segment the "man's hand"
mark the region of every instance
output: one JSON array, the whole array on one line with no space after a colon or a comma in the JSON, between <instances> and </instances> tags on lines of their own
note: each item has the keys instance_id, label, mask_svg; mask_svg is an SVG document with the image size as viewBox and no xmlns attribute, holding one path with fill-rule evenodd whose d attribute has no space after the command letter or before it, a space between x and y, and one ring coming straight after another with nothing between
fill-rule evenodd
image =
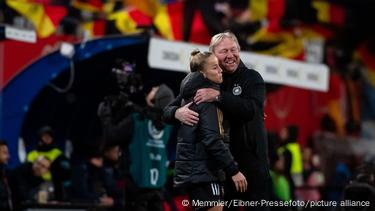
<instances>
[{"instance_id":1,"label":"man's hand","mask_svg":"<svg viewBox=\"0 0 375 211\"><path fill-rule=\"evenodd\" d=\"M175 113L175 118L177 119L184 124L191 126L192 126L198 123L199 119L199 115L198 113L194 111L189 109L189 106L194 102L190 102L182 107L178 108Z\"/></svg>"},{"instance_id":2,"label":"man's hand","mask_svg":"<svg viewBox=\"0 0 375 211\"><path fill-rule=\"evenodd\" d=\"M107 207L112 207L114 204L114 199L110 197L106 196L104 196L99 199L100 200L100 204Z\"/></svg>"},{"instance_id":3,"label":"man's hand","mask_svg":"<svg viewBox=\"0 0 375 211\"><path fill-rule=\"evenodd\" d=\"M219 91L211 88L202 88L197 91L195 96L194 98L194 102L198 104L204 102L211 102L215 101L215 99L220 93Z\"/></svg>"},{"instance_id":4,"label":"man's hand","mask_svg":"<svg viewBox=\"0 0 375 211\"><path fill-rule=\"evenodd\" d=\"M240 172L239 171L236 175L232 176L232 179L235 185L237 191L241 192L245 192L247 189L247 181L244 175Z\"/></svg>"}]
</instances>

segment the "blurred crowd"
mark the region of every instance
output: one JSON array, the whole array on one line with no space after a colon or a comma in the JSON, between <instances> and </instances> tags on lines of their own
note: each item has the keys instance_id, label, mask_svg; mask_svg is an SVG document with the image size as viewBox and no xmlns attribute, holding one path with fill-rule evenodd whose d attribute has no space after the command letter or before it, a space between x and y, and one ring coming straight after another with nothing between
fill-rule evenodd
<instances>
[{"instance_id":1,"label":"blurred crowd","mask_svg":"<svg viewBox=\"0 0 375 211\"><path fill-rule=\"evenodd\" d=\"M147 112L138 110L130 113L118 122L112 122L110 110L103 101L98 110L103 124L103 129L107 130L101 140L86 149L86 153L76 152L71 155L66 155L55 143L53 129L49 126L42 127L38 132L39 141L37 148L27 153L27 160L11 170L5 168L10 157L6 142L0 140L0 202L1 210L20 210L29 207L42 206L63 207L67 208L82 207L98 210L187 210L191 208L182 206L181 201L187 198L186 192L173 188L172 181L174 173L173 157L167 155L175 153L176 135L172 133L172 128L158 120L158 110L153 106L147 107ZM269 156L273 189L271 199L275 201L287 201L292 200L309 201L335 201L339 203L346 199L374 202L375 166L373 162L363 162L359 160L353 160L353 155L335 154L335 152L327 152L313 145L323 141L318 139L303 147L298 142L298 128L292 125L282 129L279 133L269 133ZM157 102L148 95L148 100L153 101L155 106L164 105L173 99L173 93L162 84L162 88L154 88L150 95L158 95L159 99L170 99L162 102ZM274 207L270 210L295 210L299 207ZM335 207L316 207L308 210L333 210ZM150 138L150 123L152 127L154 136Z\"/></svg>"}]
</instances>

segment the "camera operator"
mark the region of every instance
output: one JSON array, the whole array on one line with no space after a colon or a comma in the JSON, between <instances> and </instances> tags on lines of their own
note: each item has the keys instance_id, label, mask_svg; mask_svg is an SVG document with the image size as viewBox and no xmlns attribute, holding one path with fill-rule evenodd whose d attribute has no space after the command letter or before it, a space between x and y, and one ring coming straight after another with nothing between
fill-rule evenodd
<instances>
[{"instance_id":1,"label":"camera operator","mask_svg":"<svg viewBox=\"0 0 375 211\"><path fill-rule=\"evenodd\" d=\"M103 129L103 134L106 142L118 143L122 146L125 157L131 162L127 170L129 171L126 176L126 205L129 210L163 210L163 198L161 190L166 181L167 161L167 157L166 146L172 130L171 126L165 124L162 120L162 112L165 106L175 99L172 90L164 84L154 87L148 93L145 99L147 104L147 108L141 108L130 101L123 101L124 95L114 102L104 101L99 105L98 114L101 120ZM118 101L122 101L120 105Z\"/></svg>"}]
</instances>

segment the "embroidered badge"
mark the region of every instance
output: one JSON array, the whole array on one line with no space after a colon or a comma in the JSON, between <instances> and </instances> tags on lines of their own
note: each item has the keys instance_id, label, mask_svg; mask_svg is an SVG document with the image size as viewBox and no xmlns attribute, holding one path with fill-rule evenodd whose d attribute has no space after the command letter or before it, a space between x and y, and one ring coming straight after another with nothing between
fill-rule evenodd
<instances>
[{"instance_id":1,"label":"embroidered badge","mask_svg":"<svg viewBox=\"0 0 375 211\"><path fill-rule=\"evenodd\" d=\"M242 89L241 86L240 86L237 84L235 84L232 90L233 95L237 95L236 96L241 94L242 93Z\"/></svg>"}]
</instances>

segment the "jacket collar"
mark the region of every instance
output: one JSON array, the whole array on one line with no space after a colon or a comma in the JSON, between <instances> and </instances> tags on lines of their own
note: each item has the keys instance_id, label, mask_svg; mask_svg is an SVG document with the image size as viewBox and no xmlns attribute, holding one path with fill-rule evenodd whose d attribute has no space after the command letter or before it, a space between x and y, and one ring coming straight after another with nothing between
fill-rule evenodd
<instances>
[{"instance_id":1,"label":"jacket collar","mask_svg":"<svg viewBox=\"0 0 375 211\"><path fill-rule=\"evenodd\" d=\"M246 66L242 61L241 59L240 62L236 70L232 73L224 73L223 71L223 74L224 78L228 79L229 78L235 77L237 75L241 72L242 72L246 69L248 68Z\"/></svg>"}]
</instances>

